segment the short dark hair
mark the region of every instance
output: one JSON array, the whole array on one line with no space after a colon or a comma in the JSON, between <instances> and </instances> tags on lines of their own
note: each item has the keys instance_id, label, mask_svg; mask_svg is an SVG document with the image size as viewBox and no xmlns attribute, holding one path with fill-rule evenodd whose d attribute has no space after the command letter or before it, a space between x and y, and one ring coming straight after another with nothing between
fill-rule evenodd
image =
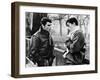
<instances>
[{"instance_id":1,"label":"short dark hair","mask_svg":"<svg viewBox=\"0 0 100 80\"><path fill-rule=\"evenodd\" d=\"M44 17L42 18L40 23L44 25L45 26L47 22L51 22L49 23L53 22L49 19L50 18Z\"/></svg>"},{"instance_id":2,"label":"short dark hair","mask_svg":"<svg viewBox=\"0 0 100 80\"><path fill-rule=\"evenodd\" d=\"M67 23L71 23L71 24L75 23L75 25L78 25L78 20L77 19L73 17L73 18L68 19L66 22L66 26L67 24Z\"/></svg>"}]
</instances>

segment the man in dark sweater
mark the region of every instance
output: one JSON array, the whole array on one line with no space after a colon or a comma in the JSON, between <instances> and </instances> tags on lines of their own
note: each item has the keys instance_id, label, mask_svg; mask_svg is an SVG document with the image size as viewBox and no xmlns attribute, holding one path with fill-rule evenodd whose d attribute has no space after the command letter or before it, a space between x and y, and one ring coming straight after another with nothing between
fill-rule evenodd
<instances>
[{"instance_id":1,"label":"man in dark sweater","mask_svg":"<svg viewBox=\"0 0 100 80\"><path fill-rule=\"evenodd\" d=\"M52 66L53 61L54 57L53 53L54 49L54 47L52 37L51 37L49 32L51 28L50 29L52 21L46 17L45 17L41 19L41 24L40 28L31 38L31 43L30 50L29 59L33 61L35 64L36 62L38 66Z\"/></svg>"},{"instance_id":2,"label":"man in dark sweater","mask_svg":"<svg viewBox=\"0 0 100 80\"><path fill-rule=\"evenodd\" d=\"M69 38L70 44L67 49L68 49L66 53L65 51L66 55L64 53L63 57L66 58L66 64L77 64L75 65L80 64L82 64L85 57L85 47L84 49L85 43L85 39L83 34L82 31L78 25L78 23L77 19L73 17L73 18L68 19L66 22L66 26L69 27L70 33L69 34Z\"/></svg>"}]
</instances>

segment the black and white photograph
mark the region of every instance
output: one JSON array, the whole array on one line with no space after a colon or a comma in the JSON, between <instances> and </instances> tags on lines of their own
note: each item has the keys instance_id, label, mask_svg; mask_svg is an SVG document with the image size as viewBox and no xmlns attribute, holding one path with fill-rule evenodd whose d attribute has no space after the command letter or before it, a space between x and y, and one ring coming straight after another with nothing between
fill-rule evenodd
<instances>
[{"instance_id":1,"label":"black and white photograph","mask_svg":"<svg viewBox=\"0 0 100 80\"><path fill-rule=\"evenodd\" d=\"M86 14L60 14L46 13L42 13L26 12L25 15L25 21L26 35L25 40L26 38L26 67L31 67L38 66L36 67L51 66L57 66L80 65L88 65L90 60L89 58L90 56L90 30L89 32L90 24L90 15Z\"/></svg>"}]
</instances>

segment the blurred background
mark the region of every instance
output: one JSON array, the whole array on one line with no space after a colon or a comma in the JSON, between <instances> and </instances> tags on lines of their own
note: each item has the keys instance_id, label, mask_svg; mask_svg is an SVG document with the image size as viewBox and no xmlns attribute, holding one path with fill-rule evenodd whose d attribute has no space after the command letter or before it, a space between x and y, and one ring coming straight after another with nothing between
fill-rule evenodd
<instances>
[{"instance_id":1,"label":"blurred background","mask_svg":"<svg viewBox=\"0 0 100 80\"><path fill-rule=\"evenodd\" d=\"M89 61L89 56L90 50L89 52L90 48L89 50L90 32L89 30L90 26L90 16L85 14L58 14L40 13L26 12L25 15L26 35L26 58L29 53L30 39L33 34L40 28L40 22L41 18L45 17L49 17L52 21L52 25L50 33L53 39L55 47L59 48L60 49L65 50L64 42L66 41L69 31L67 27L66 26L66 20L67 20L72 17L75 17L78 21L80 27L83 32L84 36L85 36L86 44L86 54L85 52L86 56L85 56ZM54 51L54 53L56 57L54 61L53 66L65 65L64 64L64 59L62 57L63 53L62 53L58 51ZM31 66L29 63L29 60L26 59L26 65Z\"/></svg>"}]
</instances>

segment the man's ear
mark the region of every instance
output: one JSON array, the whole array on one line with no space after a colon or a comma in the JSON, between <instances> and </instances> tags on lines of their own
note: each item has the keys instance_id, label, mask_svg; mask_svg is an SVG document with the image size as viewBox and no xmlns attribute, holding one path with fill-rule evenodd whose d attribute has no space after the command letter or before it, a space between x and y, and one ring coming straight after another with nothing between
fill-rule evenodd
<instances>
[{"instance_id":1,"label":"man's ear","mask_svg":"<svg viewBox=\"0 0 100 80\"><path fill-rule=\"evenodd\" d=\"M43 23L42 25L41 25L43 29L44 27Z\"/></svg>"},{"instance_id":2,"label":"man's ear","mask_svg":"<svg viewBox=\"0 0 100 80\"><path fill-rule=\"evenodd\" d=\"M75 22L73 22L73 26L74 24L76 26Z\"/></svg>"}]
</instances>

